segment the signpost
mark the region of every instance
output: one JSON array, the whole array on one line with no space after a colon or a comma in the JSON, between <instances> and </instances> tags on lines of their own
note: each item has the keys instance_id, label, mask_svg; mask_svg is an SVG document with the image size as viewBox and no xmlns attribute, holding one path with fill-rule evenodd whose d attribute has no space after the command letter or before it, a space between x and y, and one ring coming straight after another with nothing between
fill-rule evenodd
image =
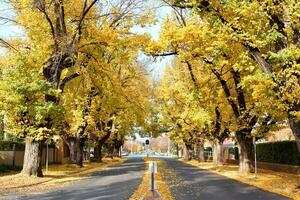
<instances>
[{"instance_id":1,"label":"signpost","mask_svg":"<svg viewBox=\"0 0 300 200\"><path fill-rule=\"evenodd\" d=\"M157 173L157 163L153 161L152 160L149 164L149 170L151 174L151 187L150 189L153 193L156 189L155 178L155 173Z\"/></svg>"},{"instance_id":2,"label":"signpost","mask_svg":"<svg viewBox=\"0 0 300 200\"><path fill-rule=\"evenodd\" d=\"M145 144L147 152L147 157L149 157L149 146L150 142L149 139L146 139L145 142Z\"/></svg>"},{"instance_id":3,"label":"signpost","mask_svg":"<svg viewBox=\"0 0 300 200\"><path fill-rule=\"evenodd\" d=\"M257 138L253 137L254 152L254 160L255 164L254 162L255 172L255 178L257 174L257 163L256 148L256 139Z\"/></svg>"}]
</instances>

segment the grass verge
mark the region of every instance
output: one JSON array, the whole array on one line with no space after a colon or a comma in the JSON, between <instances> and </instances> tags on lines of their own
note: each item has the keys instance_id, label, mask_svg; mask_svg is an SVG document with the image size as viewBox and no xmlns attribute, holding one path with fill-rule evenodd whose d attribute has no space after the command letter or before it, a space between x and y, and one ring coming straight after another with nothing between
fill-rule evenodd
<instances>
[{"instance_id":1,"label":"grass verge","mask_svg":"<svg viewBox=\"0 0 300 200\"><path fill-rule=\"evenodd\" d=\"M0 196L11 194L20 194L33 193L41 191L45 192L46 191L58 187L62 187L75 181L83 179L89 177L93 173L100 170L108 167L114 165L124 162L127 159L119 158L110 159L106 158L100 163L89 163L85 162L82 168L77 167L75 164L62 164L49 165L48 173L45 173L44 169L44 178L30 176L30 177L22 174L6 175L0 177Z\"/></svg>"},{"instance_id":2,"label":"grass verge","mask_svg":"<svg viewBox=\"0 0 300 200\"><path fill-rule=\"evenodd\" d=\"M276 172L269 170L259 169L256 177L254 174L246 174L242 175L238 173L238 165L223 165L225 166L214 168L212 162L206 162L200 163L195 160L187 161L181 160L184 162L197 167L201 169L209 170L210 171L227 177L256 187L261 189L267 191L283 195L296 200L300 200L300 189L298 188L300 183L300 174L293 174L280 172Z\"/></svg>"},{"instance_id":3,"label":"grass verge","mask_svg":"<svg viewBox=\"0 0 300 200\"><path fill-rule=\"evenodd\" d=\"M174 199L168 186L164 181L161 176L160 171L162 170L159 168L163 167L163 160L155 159L157 158L147 157L149 158L144 158L144 159L146 163L145 168L146 172L143 178L141 183L138 188L130 198L129 200L140 200L148 194L150 190L150 174L148 171L148 167L149 167L148 163L151 161L156 161L157 163L158 169L158 173L156 174L155 175L156 184L158 193L160 194L163 200L174 200Z\"/></svg>"}]
</instances>

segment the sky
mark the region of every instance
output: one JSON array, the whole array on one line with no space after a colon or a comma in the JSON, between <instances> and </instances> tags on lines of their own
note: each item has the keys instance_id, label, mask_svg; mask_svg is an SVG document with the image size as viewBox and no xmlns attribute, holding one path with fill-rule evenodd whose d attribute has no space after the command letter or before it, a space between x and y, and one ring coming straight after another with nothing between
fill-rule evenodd
<instances>
[{"instance_id":1,"label":"sky","mask_svg":"<svg viewBox=\"0 0 300 200\"><path fill-rule=\"evenodd\" d=\"M148 65L147 64L147 69L151 72L153 80L159 80L161 79L166 65L171 64L172 58L173 57L163 57L157 58L154 62L154 59L150 57L146 56L142 54L140 57L141 60L146 60ZM171 13L171 9L168 7L158 7L156 11L158 21L157 24L149 27L140 28L142 27L136 27L134 30L139 33L149 33L152 37L154 40L158 40L159 38L160 29L162 25L165 18Z\"/></svg>"},{"instance_id":2,"label":"sky","mask_svg":"<svg viewBox=\"0 0 300 200\"><path fill-rule=\"evenodd\" d=\"M153 58L146 56L145 55L141 53L139 57L139 60L144 61L146 62L148 71L150 72L153 79L156 80L160 80L162 77L163 72L165 68L165 66L171 63L172 57L160 58L155 61L154 60ZM159 38L159 34L160 28L163 22L163 21L171 12L170 8L166 7L160 7L156 9L156 11L158 20L158 24L148 27L136 27L132 30L133 32L142 33L148 33L154 38L152 39L157 39ZM10 23L3 24L0 20L0 38L7 39L5 38L20 37L24 37L22 30L18 27ZM4 2L4 0L0 0L0 17L9 17L13 16L13 12L12 11ZM0 53L3 53L4 51L0 47Z\"/></svg>"},{"instance_id":3,"label":"sky","mask_svg":"<svg viewBox=\"0 0 300 200\"><path fill-rule=\"evenodd\" d=\"M1 20L0 23L0 38L6 38L17 37L22 36L22 32L20 28L16 26L11 23L3 23ZM3 17L12 18L13 14L12 10L5 2L4 4L4 0L0 0L0 17Z\"/></svg>"}]
</instances>

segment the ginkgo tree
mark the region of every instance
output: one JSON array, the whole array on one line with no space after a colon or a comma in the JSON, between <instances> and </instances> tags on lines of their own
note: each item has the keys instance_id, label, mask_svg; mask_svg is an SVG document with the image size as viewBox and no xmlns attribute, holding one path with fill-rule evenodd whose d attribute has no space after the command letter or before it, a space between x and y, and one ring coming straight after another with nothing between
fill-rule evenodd
<instances>
[{"instance_id":1,"label":"ginkgo tree","mask_svg":"<svg viewBox=\"0 0 300 200\"><path fill-rule=\"evenodd\" d=\"M283 113L288 120L300 151L299 94L299 40L300 36L299 25L299 14L298 12L300 5L298 1L275 1L271 0L259 1L209 1L205 0L197 1L183 1L180 0L176 1L165 1L174 7L193 10L193 15L198 16L204 21L208 22L216 28L224 29L228 30L227 34L231 36L241 47L240 57L247 61L251 67L260 68L260 73L256 73L249 77L247 83L255 91L252 96L258 100L261 112L272 112L281 119ZM268 98L259 98L259 96L268 96ZM262 85L267 85L267 88Z\"/></svg>"},{"instance_id":2,"label":"ginkgo tree","mask_svg":"<svg viewBox=\"0 0 300 200\"><path fill-rule=\"evenodd\" d=\"M24 54L16 56L12 59L5 60L6 65L1 65L2 71L0 92L1 106L1 111L3 115L6 115L6 131L20 138L26 138L26 142L27 144L33 141L44 141L54 135L56 130L56 126L62 118L63 108L60 106L52 102L44 102L45 95L58 95L57 91L51 89L51 85L46 81L43 78L39 72L39 68L32 64L35 61L36 57L32 57L25 52ZM29 161L24 163L23 172L34 175L41 176L41 147L38 142L31 145L33 146L27 145L26 146L24 159ZM48 119L50 118L54 119L51 126L48 125ZM40 154L37 156L32 156L32 154Z\"/></svg>"},{"instance_id":3,"label":"ginkgo tree","mask_svg":"<svg viewBox=\"0 0 300 200\"><path fill-rule=\"evenodd\" d=\"M167 66L163 78L157 89L156 97L158 106L160 108L161 122L167 127L171 127L165 132L168 132L171 139L177 144L183 144L184 148L184 155L187 159L191 159L194 150L198 151L199 150L203 153L204 136L203 131L205 124L209 122L210 118L207 111L201 106L199 106L198 97L194 93L198 93L189 77L188 70L185 70L185 65L179 62L172 68ZM198 152L196 157L200 156L203 161L203 156Z\"/></svg>"},{"instance_id":4,"label":"ginkgo tree","mask_svg":"<svg viewBox=\"0 0 300 200\"><path fill-rule=\"evenodd\" d=\"M178 55L178 59L187 62L187 67L191 74L198 68L205 70L207 75L212 74L211 78L216 80L218 88L220 88L222 92L217 103L226 104L231 108L228 110L223 110L220 112L229 113L234 117L230 122L230 131L235 132L236 139L240 148L240 172L248 172L252 170L252 132L258 124L271 124L270 122L273 117L268 111L263 112L258 112L256 101L254 102L252 90L245 89L242 84L244 80L259 72L259 67L250 67L246 65L250 64L255 66L255 64L251 59L243 57L245 51L244 46L235 40L235 35L230 34L230 29L225 26L221 28L222 24L212 24L197 16L184 18L181 13L176 13L178 21L170 19L167 19L162 29L161 34L160 41L155 41L149 45L148 51L154 55ZM195 80L195 76L190 76L191 80Z\"/></svg>"},{"instance_id":5,"label":"ginkgo tree","mask_svg":"<svg viewBox=\"0 0 300 200\"><path fill-rule=\"evenodd\" d=\"M92 68L88 67L92 64L99 68L104 69L98 73L111 73L110 69L114 67L116 63L106 63L119 56L118 62L125 60L131 62L137 58L139 45L135 47L135 44L144 44L146 40L140 40L136 34L132 34L130 30L135 24L143 25L154 22L155 18L145 4L140 0L124 0L109 2L101 2L97 0L69 0L59 1L37 0L31 1L24 0L20 1L8 1L15 13L15 19L10 19L24 29L25 38L4 41L9 51L8 55L12 61L5 62L4 67L7 68L16 63L11 69L19 67L15 60L24 59L22 67L32 66L33 71L29 68L28 73L33 73L31 77L42 84L41 88L34 88L35 90L42 89L35 95L40 95L38 101L43 110L39 117L43 124L42 126L38 120L31 123L36 123L41 126L39 130L63 130L60 128L69 126L64 120L57 124L56 122L59 118L52 113L58 114L61 118L60 112L54 112L53 109L61 110L63 94L68 84L74 84L73 89L79 82L74 80L81 76L86 77L79 80L85 80L89 85L86 90L82 90L77 99L78 107L72 110L77 112L77 130L80 137L84 135L84 131L88 123L87 118L90 112L86 105L92 105L92 100L90 97L96 95L100 91L91 92L95 79L88 81L88 75L93 73ZM30 175L35 175L42 176L41 163L42 146L46 139L50 138L52 134L44 134L44 138L35 132L23 136L27 137L23 173ZM125 52L121 55L112 53L119 48ZM5 97L6 92L11 92L11 88L5 88L1 97ZM31 81L24 76L22 77L25 82ZM23 94L26 102L27 94ZM3 76L8 78L8 73ZM5 108L3 112L8 112ZM1 38L1 44L4 43ZM133 48L133 51L128 49Z\"/></svg>"}]
</instances>

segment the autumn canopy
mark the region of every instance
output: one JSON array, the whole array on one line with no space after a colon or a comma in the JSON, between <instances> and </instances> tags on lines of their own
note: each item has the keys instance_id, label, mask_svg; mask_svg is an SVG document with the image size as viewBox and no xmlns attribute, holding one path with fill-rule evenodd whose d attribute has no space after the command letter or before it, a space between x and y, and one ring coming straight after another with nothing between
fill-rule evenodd
<instances>
[{"instance_id":1,"label":"autumn canopy","mask_svg":"<svg viewBox=\"0 0 300 200\"><path fill-rule=\"evenodd\" d=\"M6 49L0 58L0 114L5 121L7 132L26 141L24 164L22 174L42 176L41 153L44 143L59 135L70 148L70 161L82 167L84 146L89 142L97 149L96 158L101 160L104 145L113 151L120 148L128 136L133 135L138 129L141 134L156 136L167 132L173 143L188 150L198 149L199 159L203 159L203 145L205 141L212 141L214 150L214 161L217 166L222 164L222 144L227 137L233 139L240 148L239 172L251 172L253 168L252 154L253 144L253 137L263 138L267 132L285 126L291 127L300 152L300 4L297 0L284 1L266 0L257 1L239 0L163 0L152 4L143 0L115 0L111 1L93 0L9 0L8 4L14 12L14 19L0 17L0 20L18 25L24 33L25 37L0 39L0 46ZM159 39L153 39L149 34L132 31L137 27L150 26L158 22L155 13L156 3L169 7L172 11L163 22ZM141 55L156 59L167 56L172 57L172 62L167 66L160 80L153 80L146 62L140 59Z\"/></svg>"}]
</instances>

